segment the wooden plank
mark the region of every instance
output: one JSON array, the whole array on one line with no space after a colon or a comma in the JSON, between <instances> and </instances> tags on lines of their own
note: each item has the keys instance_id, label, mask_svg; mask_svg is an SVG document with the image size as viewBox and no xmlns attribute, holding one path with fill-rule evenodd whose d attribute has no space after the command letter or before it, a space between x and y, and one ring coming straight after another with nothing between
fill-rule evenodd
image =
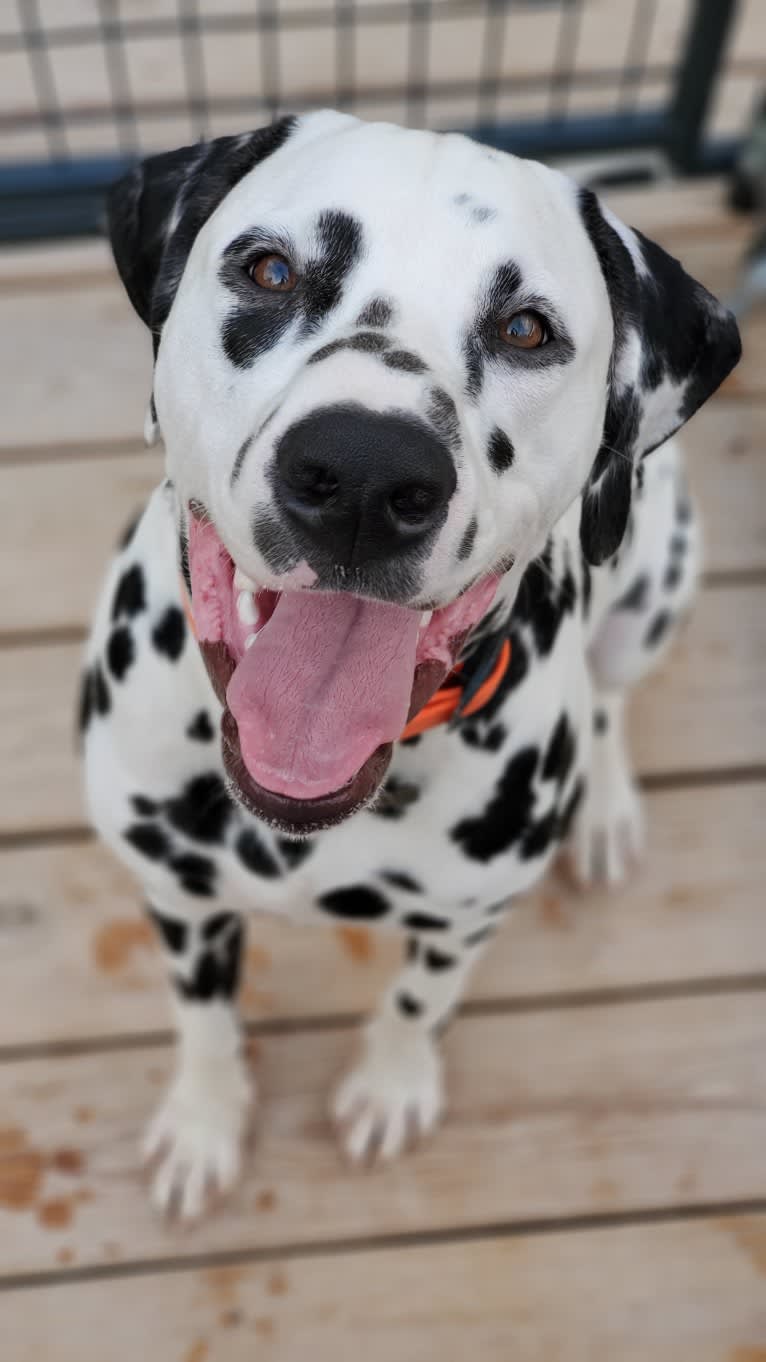
<instances>
[{"instance_id":1,"label":"wooden plank","mask_svg":"<svg viewBox=\"0 0 766 1362\"><path fill-rule=\"evenodd\" d=\"M645 776L752 765L766 762L766 618L761 587L756 584L703 591L685 633L661 673L644 684L636 695L633 729L638 770ZM0 728L0 767L6 776L0 794L0 833L10 834L81 825L80 774L72 735L75 699L82 654L79 644L42 644L32 647L0 649L0 691L5 699Z\"/></svg>"},{"instance_id":2,"label":"wooden plank","mask_svg":"<svg viewBox=\"0 0 766 1362\"><path fill-rule=\"evenodd\" d=\"M98 583L121 531L163 475L162 451L145 452L0 467L0 503L5 507L5 528L0 545L0 581L17 580L17 589L0 599L0 633L83 627L89 620ZM685 439L689 471L705 516L706 566L712 572L766 568L766 462L761 456L766 440L766 404L713 403L702 411Z\"/></svg>"},{"instance_id":3,"label":"wooden plank","mask_svg":"<svg viewBox=\"0 0 766 1362\"><path fill-rule=\"evenodd\" d=\"M766 1246L766 1216L754 1215L675 1224L633 1226L383 1250L357 1251L319 1259L304 1258L175 1272L161 1277L82 1282L3 1294L4 1332L15 1362L42 1362L55 1339L55 1362L103 1362L103 1339L109 1338L109 1362L134 1362L137 1338L148 1356L168 1362L249 1362L262 1354L278 1362L311 1358L321 1362L385 1362L400 1356L411 1362L464 1362L470 1355L484 1362L518 1362L696 1362L763 1362L766 1321L763 1281Z\"/></svg>"},{"instance_id":4,"label":"wooden plank","mask_svg":"<svg viewBox=\"0 0 766 1362\"><path fill-rule=\"evenodd\" d=\"M27 292L0 286L0 361L13 402L5 409L0 449L15 450L41 445L68 447L84 442L139 440L150 386L150 342L116 280L105 275L103 248L94 257L92 285L72 288L77 272L69 277L48 259L39 282ZM740 259L750 232L749 221L723 212L716 198L721 192L719 187L697 192L700 203L699 221L695 223L692 195L676 188L613 197L615 203L634 224L665 241L671 251L682 256L687 269L715 292L725 295L734 287ZM758 356L736 374L737 392L763 392L762 366ZM763 322L749 321L745 333L751 347L766 346ZM29 253L17 256L22 278L29 278ZM13 278L12 255L5 267L6 277ZM679 194L679 206L671 207L672 194Z\"/></svg>"},{"instance_id":5,"label":"wooden plank","mask_svg":"<svg viewBox=\"0 0 766 1362\"><path fill-rule=\"evenodd\" d=\"M354 1043L347 1030L271 1037L258 1044L259 1113L257 1142L242 1186L225 1212L191 1235L160 1223L143 1190L135 1153L139 1132L171 1073L170 1051L156 1047L44 1060L13 1061L0 1066L0 1107L4 1114L4 1149L0 1149L0 1185L8 1189L0 1209L0 1275L56 1269L59 1248L70 1246L80 1267L106 1261L182 1258L212 1251L328 1243L353 1237L414 1233L601 1213L620 1214L664 1206L706 1206L762 1198L766 1192L762 1150L766 1139L766 1067L763 1061L766 994L756 992L460 1020L445 1042L452 1107L438 1138L398 1164L353 1177L340 1159L326 1117L328 1094Z\"/></svg>"},{"instance_id":6,"label":"wooden plank","mask_svg":"<svg viewBox=\"0 0 766 1362\"><path fill-rule=\"evenodd\" d=\"M518 904L479 968L468 998L494 1002L716 979L766 972L766 923L761 902L766 872L766 785L651 793L647 796L648 852L640 873L622 890L577 893L556 877ZM0 940L4 965L2 1048L146 1034L169 1027L169 996L161 954L143 921L140 888L104 846L92 844L7 850L0 854ZM401 957L400 939L357 928L297 929L257 914L249 924L249 951L243 1001L247 1018L298 1021L329 1013L338 1016L368 1012L392 976Z\"/></svg>"}]
</instances>

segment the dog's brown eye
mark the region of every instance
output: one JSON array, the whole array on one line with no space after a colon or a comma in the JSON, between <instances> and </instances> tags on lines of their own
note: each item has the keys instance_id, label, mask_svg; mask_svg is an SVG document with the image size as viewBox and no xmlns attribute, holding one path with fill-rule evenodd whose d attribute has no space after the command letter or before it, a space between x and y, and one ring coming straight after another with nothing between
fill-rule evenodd
<instances>
[{"instance_id":1,"label":"dog's brown eye","mask_svg":"<svg viewBox=\"0 0 766 1362\"><path fill-rule=\"evenodd\" d=\"M530 311L522 311L502 320L499 325L499 331L501 339L507 345L524 349L534 349L544 344L548 337L544 321L534 312Z\"/></svg>"},{"instance_id":2,"label":"dog's brown eye","mask_svg":"<svg viewBox=\"0 0 766 1362\"><path fill-rule=\"evenodd\" d=\"M278 254L269 254L252 263L249 267L248 272L252 280L260 287L274 291L287 292L293 289L297 281L296 274L286 259Z\"/></svg>"}]
</instances>

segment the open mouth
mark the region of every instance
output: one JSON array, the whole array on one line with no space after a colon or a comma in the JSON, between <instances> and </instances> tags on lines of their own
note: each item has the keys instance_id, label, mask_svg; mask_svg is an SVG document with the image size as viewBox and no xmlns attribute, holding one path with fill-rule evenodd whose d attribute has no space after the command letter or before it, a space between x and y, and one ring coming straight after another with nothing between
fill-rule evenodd
<instances>
[{"instance_id":1,"label":"open mouth","mask_svg":"<svg viewBox=\"0 0 766 1362\"><path fill-rule=\"evenodd\" d=\"M356 596L297 589L280 593L259 587L241 574L210 522L191 514L189 529L189 560L195 630L213 687L224 708L222 731L224 765L236 795L247 810L296 836L339 823L371 799L384 777L394 742L452 669L468 633L489 608L499 580L497 572L482 578L453 602L430 613Z\"/></svg>"}]
</instances>

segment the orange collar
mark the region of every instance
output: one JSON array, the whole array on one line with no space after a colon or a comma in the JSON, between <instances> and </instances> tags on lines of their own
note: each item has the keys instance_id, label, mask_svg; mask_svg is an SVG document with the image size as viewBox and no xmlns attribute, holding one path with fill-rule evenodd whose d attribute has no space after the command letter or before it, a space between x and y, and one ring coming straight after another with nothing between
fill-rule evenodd
<instances>
[{"instance_id":1,"label":"orange collar","mask_svg":"<svg viewBox=\"0 0 766 1362\"><path fill-rule=\"evenodd\" d=\"M401 741L413 738L453 718L460 711L460 718L469 717L479 712L493 697L508 669L511 656L511 641L506 638L490 673L478 687L464 708L460 708L463 690L461 674L462 664L458 663L449 674L444 682L425 704L407 723L401 735ZM194 637L198 637L186 584L182 578L181 582L183 606L189 626Z\"/></svg>"},{"instance_id":2,"label":"orange collar","mask_svg":"<svg viewBox=\"0 0 766 1362\"><path fill-rule=\"evenodd\" d=\"M401 735L401 739L405 740L416 736L451 719L460 708L463 691L460 674L462 664L458 664L450 673L443 684L407 724ZM503 642L500 652L492 670L460 712L460 718L469 717L479 712L495 694L509 666L511 654L510 640L506 638Z\"/></svg>"}]
</instances>

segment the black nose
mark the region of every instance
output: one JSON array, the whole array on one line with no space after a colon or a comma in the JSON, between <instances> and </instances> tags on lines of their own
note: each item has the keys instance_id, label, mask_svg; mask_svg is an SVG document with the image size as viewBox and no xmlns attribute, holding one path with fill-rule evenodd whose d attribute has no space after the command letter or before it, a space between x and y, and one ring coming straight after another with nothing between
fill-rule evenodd
<instances>
[{"instance_id":1,"label":"black nose","mask_svg":"<svg viewBox=\"0 0 766 1362\"><path fill-rule=\"evenodd\" d=\"M448 504L457 484L453 460L436 435L416 419L397 414L382 414L349 405L325 408L307 416L288 429L277 445L274 486L276 498L302 546L319 546L338 566L359 566L423 545L445 520Z\"/></svg>"}]
</instances>

